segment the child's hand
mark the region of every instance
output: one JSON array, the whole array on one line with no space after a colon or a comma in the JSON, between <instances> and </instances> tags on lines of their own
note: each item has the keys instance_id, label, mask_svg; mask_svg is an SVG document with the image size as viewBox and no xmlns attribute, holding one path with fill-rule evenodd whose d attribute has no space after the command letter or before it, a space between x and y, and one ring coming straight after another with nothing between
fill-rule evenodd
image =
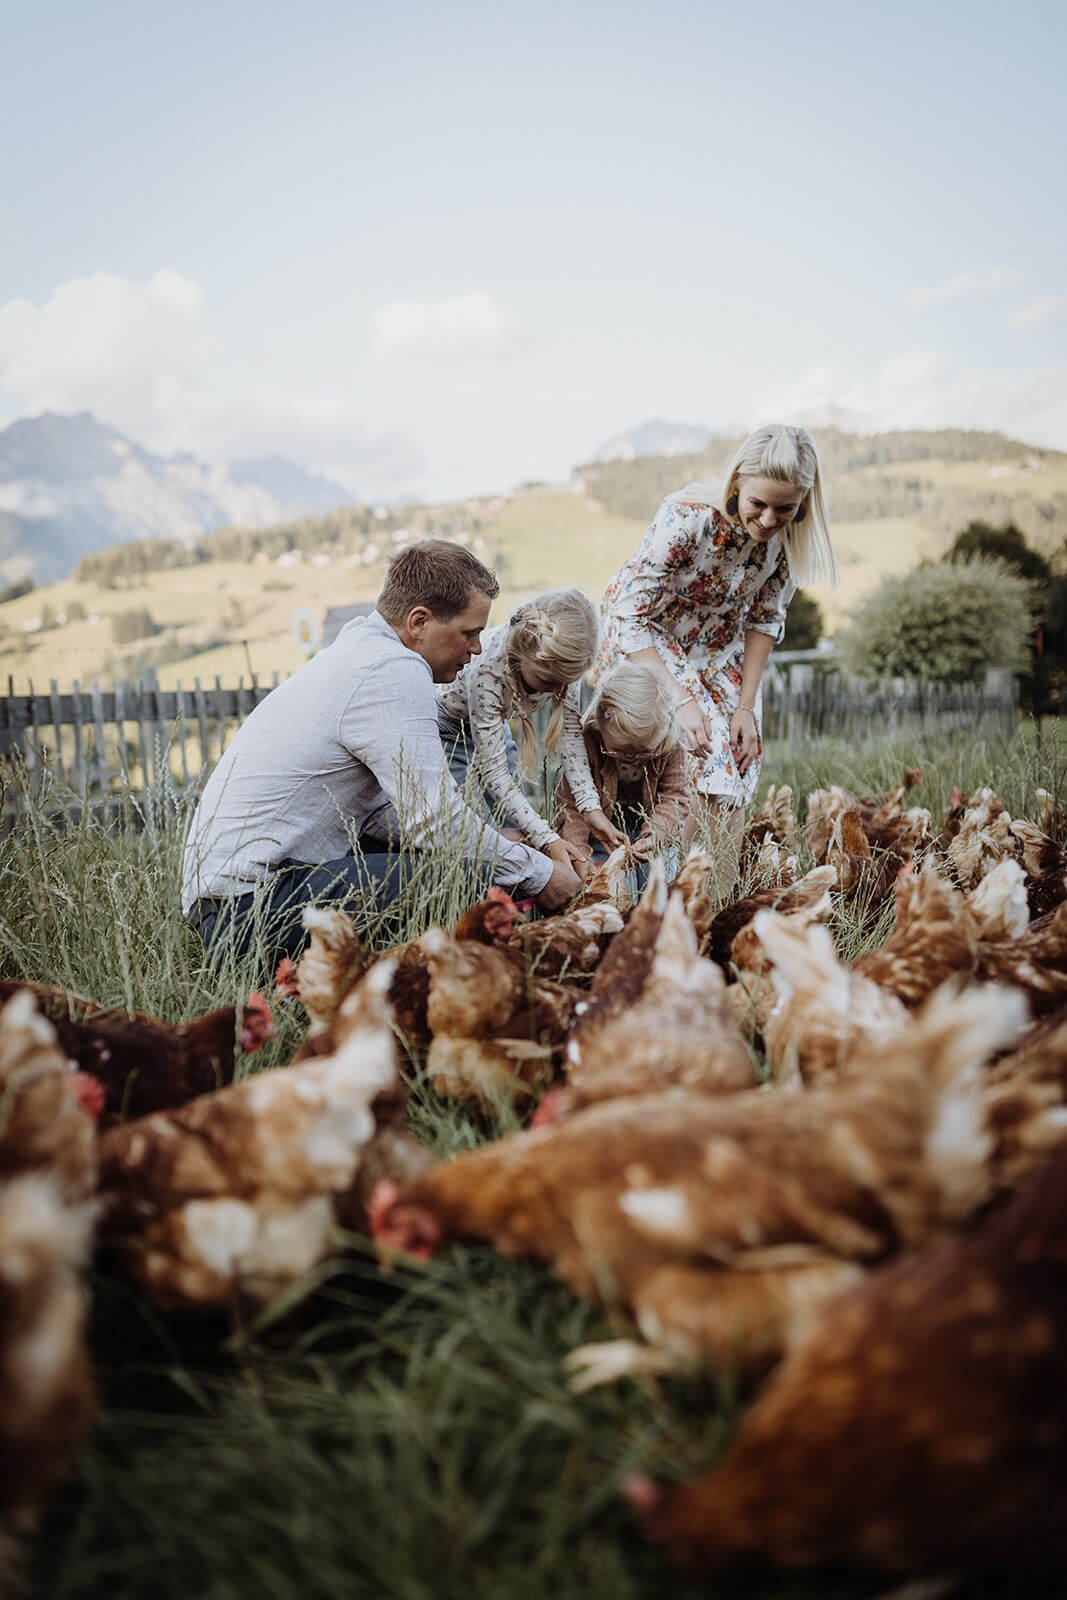
<instances>
[{"instance_id":1,"label":"child's hand","mask_svg":"<svg viewBox=\"0 0 1067 1600\"><path fill-rule=\"evenodd\" d=\"M602 809L583 813L583 821L590 831L610 852L628 843L627 836L613 825Z\"/></svg>"},{"instance_id":2,"label":"child's hand","mask_svg":"<svg viewBox=\"0 0 1067 1600\"><path fill-rule=\"evenodd\" d=\"M584 851L578 846L569 843L560 837L544 847L544 853L559 864L573 867L580 874L583 866L589 860L589 853Z\"/></svg>"}]
</instances>

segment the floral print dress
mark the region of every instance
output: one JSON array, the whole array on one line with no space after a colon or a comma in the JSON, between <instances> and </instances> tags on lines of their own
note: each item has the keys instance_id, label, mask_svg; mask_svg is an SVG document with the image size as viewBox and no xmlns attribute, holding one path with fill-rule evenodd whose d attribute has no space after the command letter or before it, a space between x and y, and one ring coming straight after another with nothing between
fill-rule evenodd
<instances>
[{"instance_id":1,"label":"floral print dress","mask_svg":"<svg viewBox=\"0 0 1067 1600\"><path fill-rule=\"evenodd\" d=\"M733 523L708 502L671 495L663 501L636 554L610 581L602 603L604 629L596 670L598 676L622 657L654 647L685 695L694 694L713 731L712 748L697 772L696 790L740 805L750 801L757 787L761 762L758 756L743 776L738 772L730 744L729 722L740 701L745 633L760 631L779 643L784 633L786 609L794 591L782 537L776 533L766 544L751 540L741 525ZM761 695L757 695L755 712L758 729L761 724Z\"/></svg>"}]
</instances>

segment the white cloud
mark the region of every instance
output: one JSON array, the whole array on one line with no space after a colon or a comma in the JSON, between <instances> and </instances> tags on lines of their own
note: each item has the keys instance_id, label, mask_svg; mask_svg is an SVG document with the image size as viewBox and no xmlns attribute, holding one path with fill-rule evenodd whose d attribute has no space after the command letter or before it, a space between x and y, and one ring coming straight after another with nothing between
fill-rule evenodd
<instances>
[{"instance_id":1,"label":"white cloud","mask_svg":"<svg viewBox=\"0 0 1067 1600\"><path fill-rule=\"evenodd\" d=\"M61 284L41 306L20 298L0 306L0 392L10 413L89 409L138 438L166 433L183 411L194 405L210 362L210 340L203 320L201 290L195 282L164 268L142 284L104 271Z\"/></svg>"},{"instance_id":2,"label":"white cloud","mask_svg":"<svg viewBox=\"0 0 1067 1600\"><path fill-rule=\"evenodd\" d=\"M1006 318L1005 325L1010 331L1031 331L1061 316L1067 308L1067 297L1050 294L1046 294L1025 302L1014 309Z\"/></svg>"},{"instance_id":3,"label":"white cloud","mask_svg":"<svg viewBox=\"0 0 1067 1600\"><path fill-rule=\"evenodd\" d=\"M829 410L849 419L848 425L871 431L901 427L955 427L999 430L1030 443L1063 449L1067 441L1067 363L1046 364L1006 369L962 368L934 350L912 349L888 360L872 372L859 372L844 366L820 366L767 385L753 396L749 412L753 420L814 417Z\"/></svg>"},{"instance_id":4,"label":"white cloud","mask_svg":"<svg viewBox=\"0 0 1067 1600\"><path fill-rule=\"evenodd\" d=\"M1017 269L1005 268L990 268L956 275L935 286L915 289L908 296L908 303L914 307L920 307L969 295L995 292L1016 281L1020 275Z\"/></svg>"},{"instance_id":5,"label":"white cloud","mask_svg":"<svg viewBox=\"0 0 1067 1600\"><path fill-rule=\"evenodd\" d=\"M512 324L509 314L485 290L475 290L464 294L437 299L421 298L394 299L378 307L372 316L371 349L374 356L384 359L394 356L483 353L497 348L511 334Z\"/></svg>"}]
</instances>

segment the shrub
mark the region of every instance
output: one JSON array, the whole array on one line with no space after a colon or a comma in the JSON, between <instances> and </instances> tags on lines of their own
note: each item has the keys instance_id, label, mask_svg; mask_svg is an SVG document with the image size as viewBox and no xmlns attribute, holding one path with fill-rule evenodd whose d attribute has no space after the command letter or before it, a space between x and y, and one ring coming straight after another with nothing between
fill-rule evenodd
<instances>
[{"instance_id":1,"label":"shrub","mask_svg":"<svg viewBox=\"0 0 1067 1600\"><path fill-rule=\"evenodd\" d=\"M161 630L145 608L135 608L130 610L114 614L112 618L112 636L114 643L122 645L130 643L142 638L152 637Z\"/></svg>"},{"instance_id":2,"label":"shrub","mask_svg":"<svg viewBox=\"0 0 1067 1600\"><path fill-rule=\"evenodd\" d=\"M787 612L785 632L781 648L787 650L808 650L817 648L824 631L824 618L819 604L802 590L798 590L791 601Z\"/></svg>"},{"instance_id":3,"label":"shrub","mask_svg":"<svg viewBox=\"0 0 1067 1600\"><path fill-rule=\"evenodd\" d=\"M980 680L988 668L1024 669L1027 663L1027 644L1032 625L1030 585L999 563L976 560L959 564L922 565L903 575L886 577L853 613L850 626L839 640L844 670L866 677L906 677L953 681Z\"/></svg>"}]
</instances>

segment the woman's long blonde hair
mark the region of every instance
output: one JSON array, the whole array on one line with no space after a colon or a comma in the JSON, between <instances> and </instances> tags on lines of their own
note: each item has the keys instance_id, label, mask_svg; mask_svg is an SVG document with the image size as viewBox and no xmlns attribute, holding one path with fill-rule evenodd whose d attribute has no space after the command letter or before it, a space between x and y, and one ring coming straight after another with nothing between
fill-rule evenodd
<instances>
[{"instance_id":1,"label":"woman's long blonde hair","mask_svg":"<svg viewBox=\"0 0 1067 1600\"><path fill-rule=\"evenodd\" d=\"M521 674L524 666L559 683L545 739L547 749L555 750L562 730L565 688L588 672L596 655L599 638L599 619L594 605L579 588L546 591L516 608L509 620L509 636L506 657L516 696L516 712L520 727L519 762L523 775L530 776L536 769L538 746Z\"/></svg>"},{"instance_id":2,"label":"woman's long blonde hair","mask_svg":"<svg viewBox=\"0 0 1067 1600\"><path fill-rule=\"evenodd\" d=\"M752 432L740 445L730 463L722 485L701 482L688 485L673 498L691 499L700 495L727 517L726 505L737 492L740 478L764 476L795 485L804 493L798 515L782 532L792 582L801 587L821 580L837 586L839 576L822 489L818 454L810 434L800 426L769 424Z\"/></svg>"},{"instance_id":3,"label":"woman's long blonde hair","mask_svg":"<svg viewBox=\"0 0 1067 1600\"><path fill-rule=\"evenodd\" d=\"M678 744L679 734L675 719L673 696L659 674L645 665L622 660L601 677L595 695L582 719L583 728L594 731L625 748L651 755L666 754Z\"/></svg>"}]
</instances>

